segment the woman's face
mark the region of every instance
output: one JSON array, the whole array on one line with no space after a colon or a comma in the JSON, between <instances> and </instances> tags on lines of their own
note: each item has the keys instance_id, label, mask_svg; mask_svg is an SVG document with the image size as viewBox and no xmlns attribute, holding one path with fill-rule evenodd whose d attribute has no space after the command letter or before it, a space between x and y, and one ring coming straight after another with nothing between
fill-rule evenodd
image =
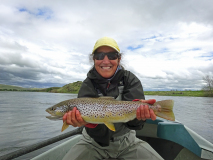
<instances>
[{"instance_id":1,"label":"woman's face","mask_svg":"<svg viewBox=\"0 0 213 160\"><path fill-rule=\"evenodd\" d=\"M113 76L120 62L120 58L119 60L118 58L114 60L109 60L107 56L105 56L103 60L98 60L94 59L94 63L96 71L103 77L105 78L109 78ZM97 54L101 52L107 53L110 52L117 52L117 51L110 47L106 46L101 46L103 47L99 47L96 51Z\"/></svg>"}]
</instances>

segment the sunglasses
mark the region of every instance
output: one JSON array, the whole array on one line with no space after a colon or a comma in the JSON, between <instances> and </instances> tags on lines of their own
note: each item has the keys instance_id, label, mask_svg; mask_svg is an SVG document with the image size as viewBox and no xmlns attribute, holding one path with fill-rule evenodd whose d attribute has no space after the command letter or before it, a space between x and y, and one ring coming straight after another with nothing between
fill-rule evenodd
<instances>
[{"instance_id":1,"label":"sunglasses","mask_svg":"<svg viewBox=\"0 0 213 160\"><path fill-rule=\"evenodd\" d=\"M93 58L97 60L103 60L106 55L107 55L108 59L110 60L114 60L120 57L119 54L120 53L114 52L110 52L106 53L102 52L97 52L96 54L95 52Z\"/></svg>"}]
</instances>

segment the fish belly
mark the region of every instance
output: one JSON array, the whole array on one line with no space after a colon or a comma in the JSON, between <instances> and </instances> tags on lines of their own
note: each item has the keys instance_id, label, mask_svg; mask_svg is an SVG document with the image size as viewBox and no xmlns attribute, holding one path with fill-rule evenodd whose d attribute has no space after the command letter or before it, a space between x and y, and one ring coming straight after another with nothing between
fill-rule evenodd
<instances>
[{"instance_id":1,"label":"fish belly","mask_svg":"<svg viewBox=\"0 0 213 160\"><path fill-rule=\"evenodd\" d=\"M82 118L85 119L83 120L89 123L100 124L102 124L108 122L115 123L124 122L124 123L134 119L135 117L136 119L136 112L131 112L133 113L123 114L119 115L119 114L115 116L110 115L98 117L99 116L83 116L82 114Z\"/></svg>"}]
</instances>

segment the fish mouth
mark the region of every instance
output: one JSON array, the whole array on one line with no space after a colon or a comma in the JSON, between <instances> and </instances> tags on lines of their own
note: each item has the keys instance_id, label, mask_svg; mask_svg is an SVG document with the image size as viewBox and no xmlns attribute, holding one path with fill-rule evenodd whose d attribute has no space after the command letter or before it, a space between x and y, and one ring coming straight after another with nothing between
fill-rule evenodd
<instances>
[{"instance_id":1,"label":"fish mouth","mask_svg":"<svg viewBox=\"0 0 213 160\"><path fill-rule=\"evenodd\" d=\"M57 118L62 117L63 117L64 113L63 111L57 110L50 110L48 109L44 111L48 112L51 116L49 117L59 117Z\"/></svg>"},{"instance_id":2,"label":"fish mouth","mask_svg":"<svg viewBox=\"0 0 213 160\"><path fill-rule=\"evenodd\" d=\"M48 109L44 110L50 114L50 111Z\"/></svg>"},{"instance_id":3,"label":"fish mouth","mask_svg":"<svg viewBox=\"0 0 213 160\"><path fill-rule=\"evenodd\" d=\"M54 116L54 113L51 111L47 109L48 110L44 110L52 116Z\"/></svg>"},{"instance_id":4,"label":"fish mouth","mask_svg":"<svg viewBox=\"0 0 213 160\"><path fill-rule=\"evenodd\" d=\"M50 115L52 116L47 116L45 117L51 120L62 120L64 118L62 117L54 116Z\"/></svg>"}]
</instances>

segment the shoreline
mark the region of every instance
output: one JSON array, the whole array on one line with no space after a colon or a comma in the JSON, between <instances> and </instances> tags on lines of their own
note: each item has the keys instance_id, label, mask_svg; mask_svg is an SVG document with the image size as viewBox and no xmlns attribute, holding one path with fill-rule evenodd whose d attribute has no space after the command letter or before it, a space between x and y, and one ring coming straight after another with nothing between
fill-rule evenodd
<instances>
[{"instance_id":1,"label":"shoreline","mask_svg":"<svg viewBox=\"0 0 213 160\"><path fill-rule=\"evenodd\" d=\"M144 91L144 95L148 95L163 96L181 96L198 97L212 97L208 95L210 94L206 94L208 93L202 90L199 91ZM40 92L57 93L63 93L78 94L78 92L57 92L56 90L52 91L40 90L10 90L12 89L8 90L0 90L0 92L3 91L2 92L6 91L11 92Z\"/></svg>"},{"instance_id":2,"label":"shoreline","mask_svg":"<svg viewBox=\"0 0 213 160\"><path fill-rule=\"evenodd\" d=\"M150 95L165 96L182 96L197 97L213 97L209 95L211 94L208 94L208 92L201 90L198 91L144 91L145 96L146 95Z\"/></svg>"}]
</instances>

